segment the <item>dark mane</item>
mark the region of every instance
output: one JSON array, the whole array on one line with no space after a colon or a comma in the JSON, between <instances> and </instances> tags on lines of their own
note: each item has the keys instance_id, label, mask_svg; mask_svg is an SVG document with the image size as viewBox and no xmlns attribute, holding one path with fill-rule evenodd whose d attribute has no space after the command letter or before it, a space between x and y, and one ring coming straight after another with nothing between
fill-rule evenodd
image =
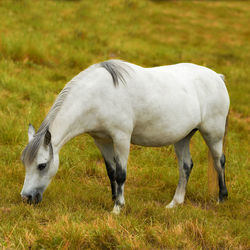
<instances>
[{"instance_id":1,"label":"dark mane","mask_svg":"<svg viewBox=\"0 0 250 250\"><path fill-rule=\"evenodd\" d=\"M109 72L112 77L113 81L115 87L119 85L119 80L124 84L126 83L125 76L126 75L128 75L128 72L129 66L122 61L120 60L108 60L110 61L105 61L101 63L100 62L100 66L104 68Z\"/></svg>"}]
</instances>

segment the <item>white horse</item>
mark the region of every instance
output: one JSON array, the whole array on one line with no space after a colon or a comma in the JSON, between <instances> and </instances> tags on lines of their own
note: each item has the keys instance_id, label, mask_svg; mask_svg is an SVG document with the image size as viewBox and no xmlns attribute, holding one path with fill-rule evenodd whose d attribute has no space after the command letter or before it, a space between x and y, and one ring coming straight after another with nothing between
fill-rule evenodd
<instances>
[{"instance_id":1,"label":"white horse","mask_svg":"<svg viewBox=\"0 0 250 250\"><path fill-rule=\"evenodd\" d=\"M228 196L225 181L225 157L223 153L223 140L229 107L229 97L224 82L224 77L205 67L187 63L151 68L145 68L126 62L118 60L112 60L93 65L76 76L66 85L59 95L38 131L30 125L28 131L29 142L22 154L22 160L26 169L26 176L21 194L22 198L30 203L37 203L41 201L43 193L58 169L59 163L59 152L62 146L71 139L79 134L86 133L92 136L105 161L108 176L109 176L114 204L113 212L117 214L125 203L124 196L124 186L126 178L126 172L130 143L138 145L156 147L174 144L179 166L179 181L173 199L166 207L171 208L178 204L183 203L188 180L193 164L190 154L189 147L190 140L196 130L199 130L210 150L213 158L214 166L218 174L219 186L219 202Z\"/></svg>"}]
</instances>

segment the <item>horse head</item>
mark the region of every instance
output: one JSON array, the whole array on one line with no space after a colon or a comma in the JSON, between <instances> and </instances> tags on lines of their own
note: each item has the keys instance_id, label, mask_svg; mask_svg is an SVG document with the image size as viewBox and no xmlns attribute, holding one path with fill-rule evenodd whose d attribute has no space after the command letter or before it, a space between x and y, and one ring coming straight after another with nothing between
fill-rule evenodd
<instances>
[{"instance_id":1,"label":"horse head","mask_svg":"<svg viewBox=\"0 0 250 250\"><path fill-rule=\"evenodd\" d=\"M26 172L25 174L25 178L21 194L23 200L29 203L39 203L42 199L43 193L49 184L52 178L56 173L58 169L59 163L59 158L58 154L54 154L52 145L51 140L51 134L47 128L40 131L36 133L34 127L31 125L29 125L28 134L29 141L22 154L22 161L25 167Z\"/></svg>"}]
</instances>

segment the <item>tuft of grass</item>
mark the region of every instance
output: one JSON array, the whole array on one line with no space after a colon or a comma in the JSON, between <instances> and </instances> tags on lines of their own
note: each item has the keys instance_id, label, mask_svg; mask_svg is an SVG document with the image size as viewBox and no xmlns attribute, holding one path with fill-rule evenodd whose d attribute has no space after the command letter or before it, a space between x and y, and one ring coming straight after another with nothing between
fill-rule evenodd
<instances>
[{"instance_id":1,"label":"tuft of grass","mask_svg":"<svg viewBox=\"0 0 250 250\"><path fill-rule=\"evenodd\" d=\"M12 1L0 1L0 158L1 162L0 181L0 247L4 249L121 249L175 249L179 248L192 249L250 249L249 221L249 129L250 70L248 66L250 58L249 3L242 1L168 1L126 0L94 1L69 0L47 1ZM75 75L90 65L111 58L120 58L147 67L184 62L191 62L209 67L225 75L231 101L226 152L226 180L229 192L229 200L219 206L208 194L207 185L207 148L198 132L191 141L191 153L195 164L190 178L184 205L171 210L166 210L165 206L173 197L178 180L178 169L173 147L147 148L132 145L128 165L128 173L125 191L126 204L120 216L115 216L110 213L112 206L110 186L102 158L92 139L86 135L79 136L68 143L62 150L60 156L60 169L44 195L43 202L36 206L22 203L19 195L24 179L24 169L20 161L20 155L27 141L27 130L29 122L38 128L60 90Z\"/></svg>"}]
</instances>

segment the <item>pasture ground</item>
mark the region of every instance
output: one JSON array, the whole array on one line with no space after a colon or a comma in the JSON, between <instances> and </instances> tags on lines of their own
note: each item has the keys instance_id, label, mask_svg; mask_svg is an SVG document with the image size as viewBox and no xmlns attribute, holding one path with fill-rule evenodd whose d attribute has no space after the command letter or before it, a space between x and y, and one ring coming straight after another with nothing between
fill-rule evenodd
<instances>
[{"instance_id":1,"label":"pasture ground","mask_svg":"<svg viewBox=\"0 0 250 250\"><path fill-rule=\"evenodd\" d=\"M36 1L28 0L12 1L0 1L0 175L0 247L4 249L74 249L78 248L113 249L156 249L160 248L173 249L179 248L194 249L250 249L249 152L250 48L250 33L249 29L250 7L248 1L151 1L147 0L71 1ZM207 66L226 76L226 82L231 100L231 108L226 153L226 179L229 192L229 200L219 206L208 194L207 183L207 149L198 132L194 137L191 146L194 168L190 178L184 205L171 210L164 209L166 204L171 201L178 181L178 169L173 147L147 148L132 146L128 166L128 174L125 190L126 205L120 216L111 215L112 205L109 183L103 161L91 138L85 135L76 138L65 145L60 154L60 169L45 193L43 202L37 206L22 204L19 193L22 187L25 173L20 160L20 154L27 141L27 130L29 121L38 128L60 90L76 74L90 65L111 58L119 58L147 67L177 63L185 61Z\"/></svg>"}]
</instances>

